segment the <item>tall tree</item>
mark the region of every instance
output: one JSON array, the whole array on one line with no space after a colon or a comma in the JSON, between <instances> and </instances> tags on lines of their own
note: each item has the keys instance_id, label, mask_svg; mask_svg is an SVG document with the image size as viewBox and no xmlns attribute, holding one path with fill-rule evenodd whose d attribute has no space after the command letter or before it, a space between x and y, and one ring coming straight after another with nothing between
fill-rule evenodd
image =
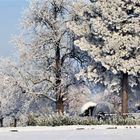
<instances>
[{"instance_id":1,"label":"tall tree","mask_svg":"<svg viewBox=\"0 0 140 140\"><path fill-rule=\"evenodd\" d=\"M66 99L67 90L68 86L76 82L74 74L78 71L81 66L82 60L87 57L84 57L85 52L80 52L79 48L75 48L74 41L75 37L69 30L66 26L66 24L71 18L70 14L71 6L71 1L67 0L31 0L23 16L22 24L22 28L21 35L14 41L18 49L20 57L20 62L26 74L24 75L28 77L27 79L31 82L33 86L33 90L39 92L39 96L42 96L50 99L55 102L55 108L58 113L64 113L64 103Z\"/></svg>"},{"instance_id":2,"label":"tall tree","mask_svg":"<svg viewBox=\"0 0 140 140\"><path fill-rule=\"evenodd\" d=\"M75 43L78 47L79 45L82 50L86 50L92 57L96 63L100 64L105 70L115 75L120 79L122 102L122 113L128 113L128 95L129 77L134 77L138 79L140 70L140 0L107 0L109 1L103 0L90 0L86 5L80 2L75 5L75 13L76 20L75 20L67 25L80 37ZM96 76L100 76L101 73L97 73L96 68L97 67L91 66L89 71L87 71L88 75L92 73L91 80ZM104 79L101 80L104 81Z\"/></svg>"}]
</instances>

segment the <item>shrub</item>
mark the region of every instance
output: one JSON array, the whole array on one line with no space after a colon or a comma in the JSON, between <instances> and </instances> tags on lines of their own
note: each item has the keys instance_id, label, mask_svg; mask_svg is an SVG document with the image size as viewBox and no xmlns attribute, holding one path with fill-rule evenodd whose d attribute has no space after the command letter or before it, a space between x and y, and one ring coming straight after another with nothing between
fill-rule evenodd
<instances>
[{"instance_id":1,"label":"shrub","mask_svg":"<svg viewBox=\"0 0 140 140\"><path fill-rule=\"evenodd\" d=\"M28 117L27 125L30 126L36 126L37 124L37 117L32 114L29 114Z\"/></svg>"},{"instance_id":2,"label":"shrub","mask_svg":"<svg viewBox=\"0 0 140 140\"><path fill-rule=\"evenodd\" d=\"M108 118L110 119L102 120L97 120L96 118L92 117L86 117L72 116L62 115L52 114L54 115L40 117L36 117L30 116L29 123L29 125L36 126L34 125L43 126L56 126L73 125L134 125L138 124L139 126L140 122L140 118L138 118L136 119L130 116L124 117L119 115L117 116L118 115Z\"/></svg>"}]
</instances>

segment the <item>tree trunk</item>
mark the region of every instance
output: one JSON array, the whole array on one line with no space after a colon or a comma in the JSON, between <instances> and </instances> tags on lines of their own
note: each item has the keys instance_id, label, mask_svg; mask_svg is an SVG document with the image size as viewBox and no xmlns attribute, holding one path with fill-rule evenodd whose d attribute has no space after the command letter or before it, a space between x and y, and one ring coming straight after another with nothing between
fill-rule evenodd
<instances>
[{"instance_id":1,"label":"tree trunk","mask_svg":"<svg viewBox=\"0 0 140 140\"><path fill-rule=\"evenodd\" d=\"M64 107L63 98L61 92L61 61L60 46L60 40L59 40L54 44L55 50L55 88L56 104L56 112L60 114L63 114L64 112ZM55 21L57 21L58 13L59 15L58 10L58 8L54 3L53 7L54 5L53 12L53 16L55 17L53 17ZM59 34L57 31L57 26L56 28L54 24L53 30L55 30L55 32L54 32L56 37L56 39Z\"/></svg>"},{"instance_id":2,"label":"tree trunk","mask_svg":"<svg viewBox=\"0 0 140 140\"><path fill-rule=\"evenodd\" d=\"M0 127L3 127L3 119L5 118L1 117L0 120Z\"/></svg>"},{"instance_id":3,"label":"tree trunk","mask_svg":"<svg viewBox=\"0 0 140 140\"><path fill-rule=\"evenodd\" d=\"M61 115L64 113L64 104L62 98L56 101L56 109L58 114Z\"/></svg>"},{"instance_id":4,"label":"tree trunk","mask_svg":"<svg viewBox=\"0 0 140 140\"><path fill-rule=\"evenodd\" d=\"M55 55L55 74L56 78L55 83L55 87L56 101L56 112L60 114L63 114L64 110L63 96L62 98L61 93L61 88L60 90L61 86L60 88L61 82L61 62L60 53L59 42L57 42L55 48L56 46Z\"/></svg>"},{"instance_id":5,"label":"tree trunk","mask_svg":"<svg viewBox=\"0 0 140 140\"><path fill-rule=\"evenodd\" d=\"M122 116L124 114L125 116L125 113L128 113L128 73L123 73L122 76Z\"/></svg>"}]
</instances>

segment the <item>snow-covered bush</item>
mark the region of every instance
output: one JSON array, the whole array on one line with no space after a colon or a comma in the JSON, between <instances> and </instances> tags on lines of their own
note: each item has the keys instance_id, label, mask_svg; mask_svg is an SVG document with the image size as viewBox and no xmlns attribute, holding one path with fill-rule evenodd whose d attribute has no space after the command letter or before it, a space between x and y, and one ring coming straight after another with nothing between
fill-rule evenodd
<instances>
[{"instance_id":1,"label":"snow-covered bush","mask_svg":"<svg viewBox=\"0 0 140 140\"><path fill-rule=\"evenodd\" d=\"M98 120L102 119L104 120L109 118L110 116L110 115L114 114L114 107L111 103L107 102L103 102L95 103L90 101L90 102L85 103L81 108L81 112L80 116L91 116L98 119Z\"/></svg>"},{"instance_id":2,"label":"snow-covered bush","mask_svg":"<svg viewBox=\"0 0 140 140\"><path fill-rule=\"evenodd\" d=\"M101 102L97 104L93 110L93 116L99 120L101 119L105 120L111 117L110 115L114 113L114 109L113 105L108 102Z\"/></svg>"},{"instance_id":3,"label":"snow-covered bush","mask_svg":"<svg viewBox=\"0 0 140 140\"><path fill-rule=\"evenodd\" d=\"M72 125L137 125L135 124L139 125L140 123L140 118L135 119L134 117L130 115L126 116L122 116L116 115L112 116L112 117L105 120L99 120L93 117L84 117L74 116L62 115L54 114L49 116L43 117L39 117L32 119L36 121L36 125L39 126L55 126Z\"/></svg>"},{"instance_id":4,"label":"snow-covered bush","mask_svg":"<svg viewBox=\"0 0 140 140\"><path fill-rule=\"evenodd\" d=\"M53 115L45 118L42 118L38 119L38 121L37 125L46 126L55 126L70 125L93 125L100 124L102 123L96 120L97 119L86 117L72 116L62 115L64 116L57 115Z\"/></svg>"},{"instance_id":5,"label":"snow-covered bush","mask_svg":"<svg viewBox=\"0 0 140 140\"><path fill-rule=\"evenodd\" d=\"M81 112L80 116L92 116L93 115L93 111L97 104L93 102L90 101L90 102L85 103L81 108Z\"/></svg>"}]
</instances>

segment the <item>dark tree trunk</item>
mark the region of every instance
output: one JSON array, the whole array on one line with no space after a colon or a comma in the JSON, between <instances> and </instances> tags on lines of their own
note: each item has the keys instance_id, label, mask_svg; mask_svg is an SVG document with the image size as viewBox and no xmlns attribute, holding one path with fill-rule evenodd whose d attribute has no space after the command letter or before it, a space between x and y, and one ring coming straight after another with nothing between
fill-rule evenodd
<instances>
[{"instance_id":1,"label":"dark tree trunk","mask_svg":"<svg viewBox=\"0 0 140 140\"><path fill-rule=\"evenodd\" d=\"M0 127L3 127L3 119L5 118L1 117L0 120Z\"/></svg>"},{"instance_id":2,"label":"dark tree trunk","mask_svg":"<svg viewBox=\"0 0 140 140\"><path fill-rule=\"evenodd\" d=\"M59 42L57 42L55 48L56 46L55 55L55 74L56 76L55 85L56 83L55 87L56 101L56 112L60 114L63 114L64 110L63 96L62 98L61 93L61 88L60 90L61 86L60 88L61 82L61 62L60 53Z\"/></svg>"},{"instance_id":3,"label":"dark tree trunk","mask_svg":"<svg viewBox=\"0 0 140 140\"><path fill-rule=\"evenodd\" d=\"M60 40L59 40L54 44L55 50L55 89L56 103L55 101L56 107L56 112L60 114L63 114L64 110L64 107L63 98L61 94L61 61L60 46ZM57 10L59 10L57 5L56 4L54 0L53 9L53 17L56 22L58 17L59 11ZM55 27L55 24L53 27L54 33L56 37L57 39L57 37L60 33L57 32L57 27Z\"/></svg>"},{"instance_id":4,"label":"dark tree trunk","mask_svg":"<svg viewBox=\"0 0 140 140\"><path fill-rule=\"evenodd\" d=\"M56 101L56 109L58 114L62 115L64 112L64 105L63 98L60 98L60 99Z\"/></svg>"},{"instance_id":5,"label":"dark tree trunk","mask_svg":"<svg viewBox=\"0 0 140 140\"><path fill-rule=\"evenodd\" d=\"M17 127L17 118L14 118L14 125L13 123L14 127Z\"/></svg>"},{"instance_id":6,"label":"dark tree trunk","mask_svg":"<svg viewBox=\"0 0 140 140\"><path fill-rule=\"evenodd\" d=\"M128 113L128 73L123 73L122 76L122 115L126 113Z\"/></svg>"}]
</instances>

